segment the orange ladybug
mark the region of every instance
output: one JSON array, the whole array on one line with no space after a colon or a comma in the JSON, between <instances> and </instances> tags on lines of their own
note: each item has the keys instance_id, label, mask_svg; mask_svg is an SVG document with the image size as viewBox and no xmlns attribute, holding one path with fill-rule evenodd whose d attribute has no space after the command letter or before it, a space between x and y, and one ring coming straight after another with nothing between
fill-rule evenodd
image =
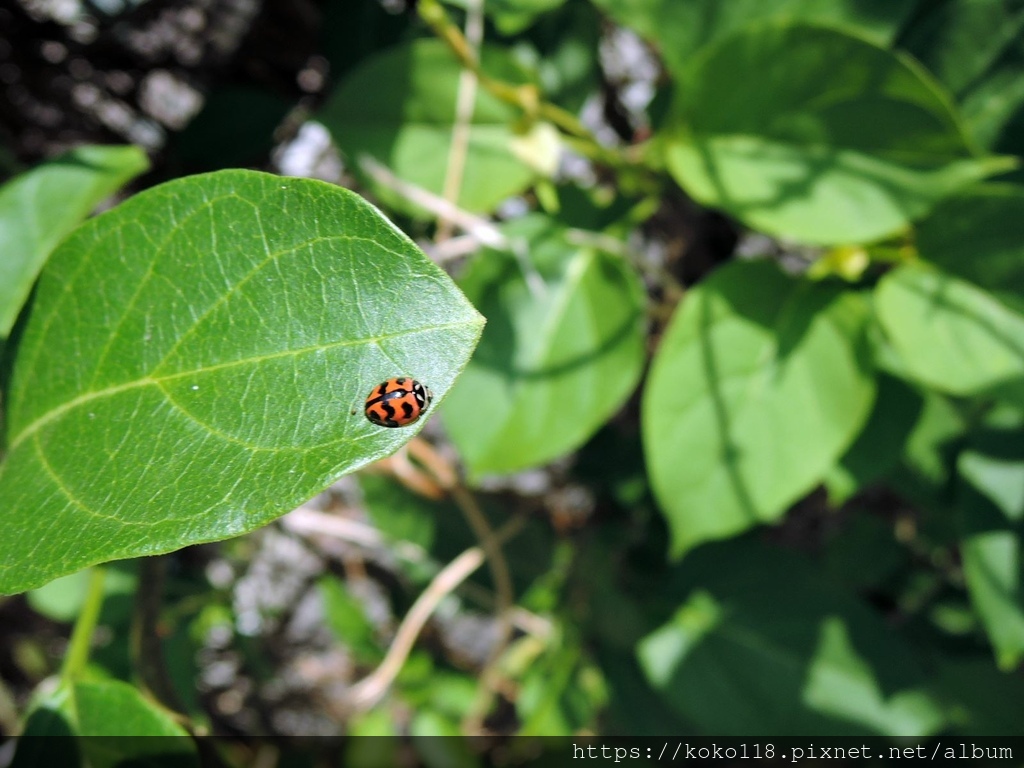
<instances>
[{"instance_id":1,"label":"orange ladybug","mask_svg":"<svg viewBox=\"0 0 1024 768\"><path fill-rule=\"evenodd\" d=\"M416 422L427 409L432 401L432 394L429 388L418 381L409 377L397 377L389 379L375 387L367 397L364 408L367 419L375 425L390 428L407 426Z\"/></svg>"}]
</instances>

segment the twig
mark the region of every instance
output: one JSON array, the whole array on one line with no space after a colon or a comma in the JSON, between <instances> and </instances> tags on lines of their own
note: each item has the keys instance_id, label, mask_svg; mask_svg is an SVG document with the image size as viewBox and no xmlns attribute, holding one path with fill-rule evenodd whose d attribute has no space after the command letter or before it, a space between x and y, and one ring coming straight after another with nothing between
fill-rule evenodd
<instances>
[{"instance_id":1,"label":"twig","mask_svg":"<svg viewBox=\"0 0 1024 768\"><path fill-rule=\"evenodd\" d=\"M475 103L478 79L475 69L463 68L460 73L457 97L455 121L453 127L452 138L443 189L443 198L457 206L460 194L469 145L471 121ZM483 0L469 0L467 9L466 30L465 37L473 60L479 62L479 49L483 35ZM443 217L438 223L437 240L442 242L451 236L451 222Z\"/></svg>"},{"instance_id":2,"label":"twig","mask_svg":"<svg viewBox=\"0 0 1024 768\"><path fill-rule=\"evenodd\" d=\"M381 664L369 675L354 685L350 691L348 702L354 707L361 709L370 709L381 699L401 669L423 627L441 602L478 568L482 565L485 559L485 550L483 546L475 546L466 550L441 570L417 599L404 618ZM515 518L503 527L487 544L496 546L516 533L523 524L522 519Z\"/></svg>"},{"instance_id":3,"label":"twig","mask_svg":"<svg viewBox=\"0 0 1024 768\"><path fill-rule=\"evenodd\" d=\"M362 170L378 183L392 190L437 217L448 220L460 229L473 237L482 245L503 250L508 247L505 235L490 221L462 209L450 201L429 191L396 176L391 170L370 155L359 155L358 162Z\"/></svg>"}]
</instances>

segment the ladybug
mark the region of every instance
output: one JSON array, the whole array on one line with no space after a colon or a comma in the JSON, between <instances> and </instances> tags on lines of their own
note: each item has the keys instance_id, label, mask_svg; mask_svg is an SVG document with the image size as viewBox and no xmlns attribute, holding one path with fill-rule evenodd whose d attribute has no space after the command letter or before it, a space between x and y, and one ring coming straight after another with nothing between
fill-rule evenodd
<instances>
[{"instance_id":1,"label":"ladybug","mask_svg":"<svg viewBox=\"0 0 1024 768\"><path fill-rule=\"evenodd\" d=\"M402 427L415 423L427 409L432 401L432 394L429 388L418 381L409 377L398 377L388 379L374 388L367 397L364 408L367 419L375 425L390 428Z\"/></svg>"}]
</instances>

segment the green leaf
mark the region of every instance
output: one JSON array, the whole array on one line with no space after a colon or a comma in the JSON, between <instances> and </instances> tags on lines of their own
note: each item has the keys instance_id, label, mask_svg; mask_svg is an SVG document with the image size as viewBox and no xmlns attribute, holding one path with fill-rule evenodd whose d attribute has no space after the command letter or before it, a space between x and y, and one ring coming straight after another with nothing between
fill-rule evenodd
<instances>
[{"instance_id":1,"label":"green leaf","mask_svg":"<svg viewBox=\"0 0 1024 768\"><path fill-rule=\"evenodd\" d=\"M1020 156L1024 151L1024 44L1019 35L1014 42L984 75L971 85L970 89L960 95L964 120L971 134L980 145L993 151Z\"/></svg>"},{"instance_id":2,"label":"green leaf","mask_svg":"<svg viewBox=\"0 0 1024 768\"><path fill-rule=\"evenodd\" d=\"M876 288L876 311L881 324L900 357L908 373L919 381L940 391L958 395L979 394L1005 385L1012 386L1024 379L1024 317L1005 306L990 294L970 284L923 265L905 265L887 274Z\"/></svg>"},{"instance_id":3,"label":"green leaf","mask_svg":"<svg viewBox=\"0 0 1024 768\"><path fill-rule=\"evenodd\" d=\"M470 739L460 738L463 734L457 723L437 712L429 709L424 709L416 713L409 727L412 745L423 764L428 768L478 768L481 764L480 757L472 750Z\"/></svg>"},{"instance_id":4,"label":"green leaf","mask_svg":"<svg viewBox=\"0 0 1024 768\"><path fill-rule=\"evenodd\" d=\"M1015 408L1003 407L989 410L982 426L970 435L969 442L959 456L957 467L960 480L958 498L963 536L961 554L965 578L972 604L980 617L994 649L998 665L1005 671L1014 670L1024 658L1024 550L1021 541L1024 528L1024 415Z\"/></svg>"},{"instance_id":5,"label":"green leaf","mask_svg":"<svg viewBox=\"0 0 1024 768\"><path fill-rule=\"evenodd\" d=\"M854 494L882 478L899 463L908 440L923 408L923 400L914 390L899 379L881 374L878 379L878 394L870 416L862 431L837 464L831 468L826 479L830 502L836 505L841 504Z\"/></svg>"},{"instance_id":6,"label":"green leaf","mask_svg":"<svg viewBox=\"0 0 1024 768\"><path fill-rule=\"evenodd\" d=\"M137 147L82 146L19 176L0 187L0 339L7 336L40 270L55 246L99 204L128 181L149 168L145 154Z\"/></svg>"},{"instance_id":7,"label":"green leaf","mask_svg":"<svg viewBox=\"0 0 1024 768\"><path fill-rule=\"evenodd\" d=\"M390 48L365 61L342 82L319 116L359 172L361 155L369 155L404 180L441 196L449 164L461 66L440 40L426 39ZM483 88L478 88L470 124L468 148L458 204L463 209L480 212L492 210L498 203L528 186L538 173L517 156L516 151L530 136L516 136L511 125L520 116L515 108L497 99ZM505 50L485 48L482 55L483 67L492 77L517 83L525 81L526 75ZM375 192L392 206L407 209L410 203L378 184ZM554 158L549 152L541 162L550 164Z\"/></svg>"},{"instance_id":8,"label":"green leaf","mask_svg":"<svg viewBox=\"0 0 1024 768\"><path fill-rule=\"evenodd\" d=\"M67 748L69 735L84 737L76 742L78 748L93 768L112 768L125 765L172 766L179 768L200 765L194 743L185 730L177 724L168 712L142 696L136 688L119 680L63 682L55 689L38 697L30 714L24 734L26 738L14 762L15 766L74 764L52 761L57 754L49 750Z\"/></svg>"},{"instance_id":9,"label":"green leaf","mask_svg":"<svg viewBox=\"0 0 1024 768\"><path fill-rule=\"evenodd\" d=\"M770 262L735 262L721 269L689 292L662 337L642 399L642 429L646 459L653 490L670 527L675 556L704 541L731 536L759 523L777 520L789 505L814 486L850 444L868 418L876 389L866 362L866 307L859 296L833 287L789 278Z\"/></svg>"},{"instance_id":10,"label":"green leaf","mask_svg":"<svg viewBox=\"0 0 1024 768\"><path fill-rule=\"evenodd\" d=\"M497 29L502 35L509 36L518 34L533 24L538 16L553 10L564 4L564 0L492 0L486 4L485 10L487 14L494 22ZM448 4L464 9L468 6L466 0L445 0Z\"/></svg>"},{"instance_id":11,"label":"green leaf","mask_svg":"<svg viewBox=\"0 0 1024 768\"><path fill-rule=\"evenodd\" d=\"M743 541L711 546L693 554L682 568L697 586L668 622L647 636L638 646L638 655L646 677L674 711L695 724L701 732L717 735L855 735L859 734L924 735L938 731L944 722L939 708L924 689L925 678L909 647L871 612L845 594L833 588L805 561Z\"/></svg>"},{"instance_id":12,"label":"green leaf","mask_svg":"<svg viewBox=\"0 0 1024 768\"><path fill-rule=\"evenodd\" d=\"M489 322L476 353L443 410L444 424L473 475L510 472L539 465L572 451L590 437L624 402L636 385L642 369L644 350L644 289L632 268L620 258L586 245L572 245L565 230L539 215L519 222L508 230L509 237L528 242L522 261L507 253L487 251L479 255L459 284Z\"/></svg>"},{"instance_id":13,"label":"green leaf","mask_svg":"<svg viewBox=\"0 0 1024 768\"><path fill-rule=\"evenodd\" d=\"M57 579L27 593L26 598L33 610L56 621L70 622L80 615L83 607L91 571L83 570L67 576ZM104 618L120 618L117 609L133 603L138 581L134 573L124 569L110 568L107 572L103 581L104 600L103 607Z\"/></svg>"},{"instance_id":14,"label":"green leaf","mask_svg":"<svg viewBox=\"0 0 1024 768\"><path fill-rule=\"evenodd\" d=\"M365 663L374 664L379 662L383 654L376 640L376 633L372 624L367 617L361 602L349 592L345 583L329 575L320 579L317 586L324 608L325 622L337 638L347 646L355 657Z\"/></svg>"},{"instance_id":15,"label":"green leaf","mask_svg":"<svg viewBox=\"0 0 1024 768\"><path fill-rule=\"evenodd\" d=\"M914 4L913 0L868 0L864 2L844 0L710 0L595 0L596 4L620 23L633 28L655 42L670 70L681 72L687 67L698 50L750 25L771 21L789 21L812 22L830 25L861 35L880 45L888 44Z\"/></svg>"},{"instance_id":16,"label":"green leaf","mask_svg":"<svg viewBox=\"0 0 1024 768\"><path fill-rule=\"evenodd\" d=\"M723 209L754 229L817 244L867 242L897 233L945 197L988 174L1015 166L1011 158L974 158L941 87L911 60L832 29L777 25L751 28L722 40L695 63L680 83L676 111L680 125L666 149L669 169L684 189L701 203Z\"/></svg>"},{"instance_id":17,"label":"green leaf","mask_svg":"<svg viewBox=\"0 0 1024 768\"><path fill-rule=\"evenodd\" d=\"M963 541L961 547L964 575L973 605L984 624L995 651L998 666L1007 673L1017 668L1024 656L1024 556L1019 530L996 530L970 536Z\"/></svg>"},{"instance_id":18,"label":"green leaf","mask_svg":"<svg viewBox=\"0 0 1024 768\"><path fill-rule=\"evenodd\" d=\"M920 61L954 93L961 93L985 75L1007 49L1018 42L1024 29L1024 11L1015 0L941 0L924 4L900 44Z\"/></svg>"},{"instance_id":19,"label":"green leaf","mask_svg":"<svg viewBox=\"0 0 1024 768\"><path fill-rule=\"evenodd\" d=\"M995 293L1011 291L1024 296L1024 188L1007 184L987 184L978 186L943 201L917 228L916 238L920 255L952 275L963 278Z\"/></svg>"},{"instance_id":20,"label":"green leaf","mask_svg":"<svg viewBox=\"0 0 1024 768\"><path fill-rule=\"evenodd\" d=\"M394 452L423 426L391 430L373 426L362 414L363 399L376 384L393 375L416 375L442 399L471 353L484 322L447 277L377 211L351 192L320 182L241 171L226 171L176 181L145 192L79 228L54 254L45 272L15 361L7 423L9 452L0 468L5 545L0 552L0 593L24 590L97 562L160 552L249 532L298 505L345 473Z\"/></svg>"}]
</instances>

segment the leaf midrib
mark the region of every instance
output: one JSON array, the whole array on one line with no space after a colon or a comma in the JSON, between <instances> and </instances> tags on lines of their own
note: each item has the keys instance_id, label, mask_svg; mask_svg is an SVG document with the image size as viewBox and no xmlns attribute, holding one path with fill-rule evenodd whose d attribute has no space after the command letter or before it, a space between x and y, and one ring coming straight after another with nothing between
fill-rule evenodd
<instances>
[{"instance_id":1,"label":"leaf midrib","mask_svg":"<svg viewBox=\"0 0 1024 768\"><path fill-rule=\"evenodd\" d=\"M249 365L269 360L296 356L349 346L376 344L385 341L435 330L443 330L472 324L471 319L423 328L408 329L395 333L357 339L352 339L255 356L159 376L149 375L130 381L81 394L55 407L33 420L11 440L9 450L11 454L22 443L45 426L81 405L126 391L149 386L160 386L166 382L228 368Z\"/></svg>"}]
</instances>

